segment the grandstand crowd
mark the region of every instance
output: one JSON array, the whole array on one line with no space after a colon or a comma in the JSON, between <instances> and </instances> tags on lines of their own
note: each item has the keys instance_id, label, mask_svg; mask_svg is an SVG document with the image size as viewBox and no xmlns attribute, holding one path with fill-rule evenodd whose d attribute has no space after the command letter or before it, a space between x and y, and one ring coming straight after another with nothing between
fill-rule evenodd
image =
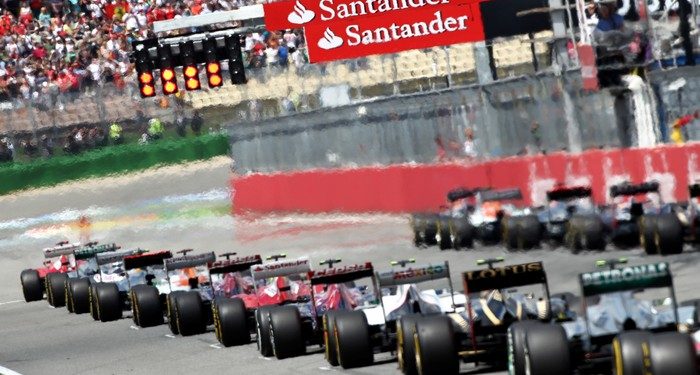
<instances>
[{"instance_id":1,"label":"grandstand crowd","mask_svg":"<svg viewBox=\"0 0 700 375\"><path fill-rule=\"evenodd\" d=\"M123 89L133 77L133 66L129 61L129 53L132 40L153 36L152 22L214 12L230 10L250 4L250 0L1 0L0 5L0 102L15 98L35 99L42 95L92 90L95 86L110 82L118 89ZM250 67L255 68L270 66L286 67L290 65L301 66L308 61L303 48L303 36L299 30L289 30L278 33L250 33L245 36L244 51Z\"/></svg>"}]
</instances>

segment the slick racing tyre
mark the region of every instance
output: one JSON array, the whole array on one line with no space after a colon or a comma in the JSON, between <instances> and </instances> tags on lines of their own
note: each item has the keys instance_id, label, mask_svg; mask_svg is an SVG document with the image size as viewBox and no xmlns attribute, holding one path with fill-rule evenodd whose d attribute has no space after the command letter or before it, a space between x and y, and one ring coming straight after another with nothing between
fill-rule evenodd
<instances>
[{"instance_id":1,"label":"slick racing tyre","mask_svg":"<svg viewBox=\"0 0 700 375\"><path fill-rule=\"evenodd\" d=\"M93 290L95 297L95 302L97 309L97 315L101 322L108 322L117 320L122 318L123 312L121 300L117 285L113 283L96 283Z\"/></svg>"},{"instance_id":2,"label":"slick racing tyre","mask_svg":"<svg viewBox=\"0 0 700 375\"><path fill-rule=\"evenodd\" d=\"M337 343L335 339L335 311L330 310L326 312L323 316L322 320L323 324L324 356L327 362L332 366L338 366Z\"/></svg>"},{"instance_id":3,"label":"slick racing tyre","mask_svg":"<svg viewBox=\"0 0 700 375\"><path fill-rule=\"evenodd\" d=\"M401 317L397 322L396 330L397 336L397 358L400 370L406 375L418 375L415 358L415 345L413 339L416 327L416 323L423 317L420 315L407 315Z\"/></svg>"},{"instance_id":4,"label":"slick racing tyre","mask_svg":"<svg viewBox=\"0 0 700 375\"><path fill-rule=\"evenodd\" d=\"M475 229L467 218L452 218L449 223L450 227L449 228L451 240L453 246L456 251L464 248L472 248L474 243Z\"/></svg>"},{"instance_id":5,"label":"slick racing tyre","mask_svg":"<svg viewBox=\"0 0 700 375\"><path fill-rule=\"evenodd\" d=\"M88 313L90 310L90 302L89 298L90 282L89 278L70 279L70 278L65 281L66 293L66 305L69 311L78 314Z\"/></svg>"},{"instance_id":6,"label":"slick racing tyre","mask_svg":"<svg viewBox=\"0 0 700 375\"><path fill-rule=\"evenodd\" d=\"M371 365L374 361L373 354L373 350L370 339L369 326L365 314L360 311L338 311L335 316L335 338L337 345L337 353L340 366L346 369Z\"/></svg>"},{"instance_id":7,"label":"slick racing tyre","mask_svg":"<svg viewBox=\"0 0 700 375\"><path fill-rule=\"evenodd\" d=\"M540 245L542 234L541 224L535 215L529 215L525 216L511 217L503 220L503 239L508 250L529 250Z\"/></svg>"},{"instance_id":8,"label":"slick racing tyre","mask_svg":"<svg viewBox=\"0 0 700 375\"><path fill-rule=\"evenodd\" d=\"M451 249L453 246L451 239L450 230L450 223L453 218L445 217L439 217L437 220L437 232L435 236L436 241L440 250L444 250Z\"/></svg>"},{"instance_id":9,"label":"slick racing tyre","mask_svg":"<svg viewBox=\"0 0 700 375\"><path fill-rule=\"evenodd\" d=\"M658 246L656 242L656 230L657 216L644 215L639 218L639 225L640 245L647 255L653 255L658 253Z\"/></svg>"},{"instance_id":10,"label":"slick racing tyre","mask_svg":"<svg viewBox=\"0 0 700 375\"><path fill-rule=\"evenodd\" d=\"M621 333L613 339L613 353L614 375L633 375L650 373L651 369L650 357L648 352L650 333L643 331L629 331Z\"/></svg>"},{"instance_id":11,"label":"slick racing tyre","mask_svg":"<svg viewBox=\"0 0 700 375\"><path fill-rule=\"evenodd\" d=\"M455 337L452 324L450 318L443 316L436 316L419 320L416 324L415 332L413 336L414 340L415 360L418 373L422 375L456 375L459 371L459 359L454 338Z\"/></svg>"},{"instance_id":12,"label":"slick racing tyre","mask_svg":"<svg viewBox=\"0 0 700 375\"><path fill-rule=\"evenodd\" d=\"M570 220L567 226L567 231L565 235L565 241L568 248L574 253L584 250L595 250L600 251L604 250L606 246L605 229L603 222L598 217L592 216L573 216Z\"/></svg>"},{"instance_id":13,"label":"slick racing tyre","mask_svg":"<svg viewBox=\"0 0 700 375\"><path fill-rule=\"evenodd\" d=\"M566 334L564 330L560 325L546 324L539 324L530 326L524 326L524 333L525 339L522 341L525 345L526 350L517 347L518 341L514 341L514 354L522 350L525 354L524 369L526 374L537 375L562 374L568 374L572 373L569 346Z\"/></svg>"},{"instance_id":14,"label":"slick racing tyre","mask_svg":"<svg viewBox=\"0 0 700 375\"><path fill-rule=\"evenodd\" d=\"M417 247L424 247L431 246L436 244L435 237L437 230L437 215L433 214L414 214L411 220L412 228L414 232L414 245Z\"/></svg>"},{"instance_id":15,"label":"slick racing tyre","mask_svg":"<svg viewBox=\"0 0 700 375\"><path fill-rule=\"evenodd\" d=\"M266 306L258 308L256 312L257 347L263 357L270 357L274 355L270 338L270 310L274 308L274 306Z\"/></svg>"},{"instance_id":16,"label":"slick racing tyre","mask_svg":"<svg viewBox=\"0 0 700 375\"><path fill-rule=\"evenodd\" d=\"M527 320L513 323L509 326L507 334L507 346L508 354L507 359L508 373L514 375L526 375L526 359L525 342L527 330L533 327L541 325L542 323L535 321L528 321Z\"/></svg>"},{"instance_id":17,"label":"slick racing tyre","mask_svg":"<svg viewBox=\"0 0 700 375\"><path fill-rule=\"evenodd\" d=\"M177 323L177 308L176 299L185 292L183 291L174 291L167 295L166 300L166 311L168 319L168 325L170 330L173 335L179 335L179 329Z\"/></svg>"},{"instance_id":18,"label":"slick racing tyre","mask_svg":"<svg viewBox=\"0 0 700 375\"><path fill-rule=\"evenodd\" d=\"M185 336L190 336L203 333L206 331L206 317L204 313L203 304L200 293L197 291L187 291L180 295L175 299L176 309L175 308L177 326L180 335Z\"/></svg>"},{"instance_id":19,"label":"slick racing tyre","mask_svg":"<svg viewBox=\"0 0 700 375\"><path fill-rule=\"evenodd\" d=\"M698 370L694 345L690 335L677 332L666 332L664 333L657 333L650 337L650 350L652 371L649 373L658 374L691 375L698 375Z\"/></svg>"},{"instance_id":20,"label":"slick racing tyre","mask_svg":"<svg viewBox=\"0 0 700 375\"><path fill-rule=\"evenodd\" d=\"M76 278L72 278L68 277L64 282L64 286L65 304L66 308L69 313L73 313L74 311L72 298L71 291L71 285L74 280L78 280Z\"/></svg>"},{"instance_id":21,"label":"slick racing tyre","mask_svg":"<svg viewBox=\"0 0 700 375\"><path fill-rule=\"evenodd\" d=\"M54 307L61 307L65 306L65 289L64 282L69 277L65 274L59 273L50 273L46 275L45 279L47 295L47 300L50 305Z\"/></svg>"},{"instance_id":22,"label":"slick racing tyre","mask_svg":"<svg viewBox=\"0 0 700 375\"><path fill-rule=\"evenodd\" d=\"M26 302L30 302L42 300L44 293L42 285L42 281L39 275L38 271L31 269L26 269L21 272L20 277L24 298Z\"/></svg>"},{"instance_id":23,"label":"slick racing tyre","mask_svg":"<svg viewBox=\"0 0 700 375\"><path fill-rule=\"evenodd\" d=\"M301 318L298 309L293 306L280 306L270 311L270 335L274 356L278 359L282 359L299 356L304 354L306 349L302 326Z\"/></svg>"},{"instance_id":24,"label":"slick racing tyre","mask_svg":"<svg viewBox=\"0 0 700 375\"><path fill-rule=\"evenodd\" d=\"M141 284L143 285L136 285L130 289L130 295L133 319L133 320L136 325L143 328L157 326L164 323L164 317L159 292L155 286Z\"/></svg>"},{"instance_id":25,"label":"slick racing tyre","mask_svg":"<svg viewBox=\"0 0 700 375\"><path fill-rule=\"evenodd\" d=\"M243 300L239 298L216 298L212 304L212 312L214 323L215 332L217 339L223 346L228 347L250 343L251 338L248 326L248 317L246 308Z\"/></svg>"},{"instance_id":26,"label":"slick racing tyre","mask_svg":"<svg viewBox=\"0 0 700 375\"><path fill-rule=\"evenodd\" d=\"M89 309L91 317L96 321L100 320L98 307L97 304L96 289L98 283L92 283L89 287L88 295L89 303Z\"/></svg>"},{"instance_id":27,"label":"slick racing tyre","mask_svg":"<svg viewBox=\"0 0 700 375\"><path fill-rule=\"evenodd\" d=\"M683 250L684 238L683 240L684 232L681 222L675 214L669 213L667 214L660 214L656 220L655 241L657 245L658 254L665 255L680 254Z\"/></svg>"}]
</instances>

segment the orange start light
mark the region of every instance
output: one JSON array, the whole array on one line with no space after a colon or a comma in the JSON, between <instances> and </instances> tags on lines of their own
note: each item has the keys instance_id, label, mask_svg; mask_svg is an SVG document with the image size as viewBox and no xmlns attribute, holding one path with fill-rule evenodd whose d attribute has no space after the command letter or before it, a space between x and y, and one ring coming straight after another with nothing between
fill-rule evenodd
<instances>
[{"instance_id":1,"label":"orange start light","mask_svg":"<svg viewBox=\"0 0 700 375\"><path fill-rule=\"evenodd\" d=\"M222 83L222 78L218 75L214 75L209 77L209 85L213 87L217 87L221 85Z\"/></svg>"},{"instance_id":2,"label":"orange start light","mask_svg":"<svg viewBox=\"0 0 700 375\"><path fill-rule=\"evenodd\" d=\"M171 94L176 92L177 90L177 85L173 82L166 82L163 87L163 90L165 94Z\"/></svg>"},{"instance_id":3,"label":"orange start light","mask_svg":"<svg viewBox=\"0 0 700 375\"><path fill-rule=\"evenodd\" d=\"M142 86L141 92L143 97L150 97L155 95L155 91L153 86L148 85L143 87Z\"/></svg>"},{"instance_id":4,"label":"orange start light","mask_svg":"<svg viewBox=\"0 0 700 375\"><path fill-rule=\"evenodd\" d=\"M200 85L199 80L198 80L194 78L190 78L186 80L186 88L190 90L194 90L199 89Z\"/></svg>"},{"instance_id":5,"label":"orange start light","mask_svg":"<svg viewBox=\"0 0 700 375\"><path fill-rule=\"evenodd\" d=\"M164 80L169 81L173 79L175 75L173 70L169 68L165 69L163 69L161 73L161 76Z\"/></svg>"},{"instance_id":6,"label":"orange start light","mask_svg":"<svg viewBox=\"0 0 700 375\"><path fill-rule=\"evenodd\" d=\"M153 80L153 75L149 72L143 72L139 77L139 81L144 84L150 84Z\"/></svg>"},{"instance_id":7,"label":"orange start light","mask_svg":"<svg viewBox=\"0 0 700 375\"><path fill-rule=\"evenodd\" d=\"M219 73L220 69L220 67L219 63L214 62L212 63L207 64L207 72L210 74L215 74Z\"/></svg>"},{"instance_id":8,"label":"orange start light","mask_svg":"<svg viewBox=\"0 0 700 375\"><path fill-rule=\"evenodd\" d=\"M190 78L192 78L198 76L198 69L194 66L188 66L184 69L184 73L185 77Z\"/></svg>"}]
</instances>

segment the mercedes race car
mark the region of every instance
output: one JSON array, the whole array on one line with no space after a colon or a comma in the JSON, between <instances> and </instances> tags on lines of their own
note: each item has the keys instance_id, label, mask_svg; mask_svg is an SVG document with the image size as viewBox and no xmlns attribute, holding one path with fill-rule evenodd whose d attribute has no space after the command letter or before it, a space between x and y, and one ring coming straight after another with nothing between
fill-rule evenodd
<instances>
[{"instance_id":1,"label":"mercedes race car","mask_svg":"<svg viewBox=\"0 0 700 375\"><path fill-rule=\"evenodd\" d=\"M695 310L693 306L677 307L672 276L667 262L634 266L616 267L626 260L598 261L598 266L610 266L607 270L583 273L579 275L582 297L583 313L560 324L526 323L514 323L508 331L508 366L512 374L591 374L613 373L634 375L655 374L698 374L698 365L695 345L690 335L684 332L679 332L679 328L688 329L682 322L690 320Z\"/></svg>"},{"instance_id":2,"label":"mercedes race car","mask_svg":"<svg viewBox=\"0 0 700 375\"><path fill-rule=\"evenodd\" d=\"M647 254L677 254L683 251L683 227L676 213L677 205L664 203L659 192L659 182L652 181L639 184L624 183L610 187L610 195L614 203L602 212L602 217L611 232L611 239L617 246L626 247L641 245Z\"/></svg>"},{"instance_id":3,"label":"mercedes race car","mask_svg":"<svg viewBox=\"0 0 700 375\"><path fill-rule=\"evenodd\" d=\"M568 186L563 185L547 192L548 206L540 209L537 216L542 224L545 239L554 245L563 244L574 252L581 250L604 250L607 243L607 230L600 216L600 212L592 200L592 188L583 186Z\"/></svg>"},{"instance_id":4,"label":"mercedes race car","mask_svg":"<svg viewBox=\"0 0 700 375\"><path fill-rule=\"evenodd\" d=\"M509 354L509 342L508 328L518 321L550 321L552 317L550 309L550 295L545 271L542 262L533 262L494 268L493 263L502 262L503 258L480 260L478 264L487 264L488 268L464 272L462 275L466 297L466 310L460 312L421 318L403 336L414 349L413 355L416 366L417 373L424 375L435 374L455 374L459 372L460 362L491 364L495 366L502 364ZM410 367L403 367L405 374L415 374ZM566 372L550 372L550 374L563 374ZM403 350L403 356L407 355L409 351Z\"/></svg>"},{"instance_id":5,"label":"mercedes race car","mask_svg":"<svg viewBox=\"0 0 700 375\"><path fill-rule=\"evenodd\" d=\"M415 267L410 265L415 260L404 260L391 263L399 268L375 274L375 281L381 295L378 305L368 303L366 307L326 313L323 324L327 360L331 365L349 368L372 364L376 353L393 352L398 348L397 355L400 368L406 373L415 373L414 348L411 340L405 335L411 335L416 322L422 317L453 313L464 306L465 299L463 294L458 294L453 291L448 262ZM441 283L446 283L445 288L419 288L420 285Z\"/></svg>"}]
</instances>

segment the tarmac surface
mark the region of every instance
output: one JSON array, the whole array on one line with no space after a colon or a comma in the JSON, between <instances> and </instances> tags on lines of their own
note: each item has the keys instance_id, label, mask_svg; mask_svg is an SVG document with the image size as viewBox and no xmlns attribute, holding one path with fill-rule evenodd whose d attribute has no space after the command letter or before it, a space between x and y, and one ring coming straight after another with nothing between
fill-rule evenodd
<instances>
[{"instance_id":1,"label":"tarmac surface","mask_svg":"<svg viewBox=\"0 0 700 375\"><path fill-rule=\"evenodd\" d=\"M53 309L44 301L26 304L23 300L18 276L22 269L39 266L42 262L40 249L65 239L75 241L88 236L103 243L116 242L124 248L137 247L155 250L193 248L199 251L235 251L242 255L284 253L290 258L307 255L316 263L330 257L342 258L344 263L372 261L377 269L389 268L389 260L414 258L420 263L449 261L455 286L461 290L459 272L476 268L476 259L503 255L510 264L542 259L548 274L551 292L578 292L576 277L580 272L591 270L596 259L628 256L632 265L664 260L671 264L679 300L698 298L697 285L700 256L695 251L665 258L643 256L641 250L609 250L604 253L590 252L573 255L563 249L544 249L510 253L499 247L480 247L465 251L440 251L436 248L421 250L412 247L407 217L382 215L284 215L237 218L230 216L230 199L228 193L229 164L224 158L184 168L152 171L134 176L92 180L0 198L0 325L0 374L11 375L10 369L22 374L179 374L202 373L319 374L333 372L380 375L400 373L395 362L377 356L379 365L346 371L329 367L321 353L312 349L308 355L283 361L261 358L254 343L242 347L224 348L219 346L212 331L193 337L173 337L166 326L138 329L127 315L121 322L96 323L87 315L68 314L65 309ZM464 364L462 373L506 373ZM81 216L89 217L90 228L82 228L76 223Z\"/></svg>"}]
</instances>

